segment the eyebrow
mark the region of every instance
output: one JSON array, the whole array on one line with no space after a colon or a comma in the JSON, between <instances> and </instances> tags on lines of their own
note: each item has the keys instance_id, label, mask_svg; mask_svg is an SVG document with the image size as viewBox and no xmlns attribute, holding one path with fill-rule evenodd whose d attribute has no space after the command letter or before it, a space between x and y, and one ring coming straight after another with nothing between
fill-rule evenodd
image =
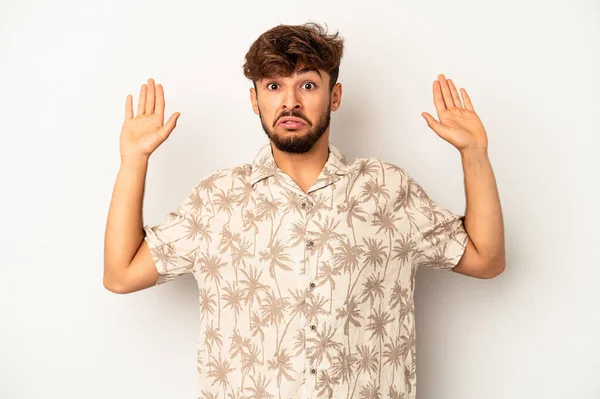
<instances>
[{"instance_id":1,"label":"eyebrow","mask_svg":"<svg viewBox=\"0 0 600 399\"><path fill-rule=\"evenodd\" d=\"M303 68L299 70L298 70L297 74L299 75L301 74L305 74L312 71L316 72L319 76L321 78L322 78L321 74L318 69L314 68L305 67L307 68Z\"/></svg>"}]
</instances>

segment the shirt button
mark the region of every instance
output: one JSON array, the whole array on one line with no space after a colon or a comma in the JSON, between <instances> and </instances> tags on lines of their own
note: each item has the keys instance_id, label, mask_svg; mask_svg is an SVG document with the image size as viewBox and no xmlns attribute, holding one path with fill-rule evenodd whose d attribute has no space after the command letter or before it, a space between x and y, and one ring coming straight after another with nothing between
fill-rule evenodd
<instances>
[{"instance_id":1,"label":"shirt button","mask_svg":"<svg viewBox=\"0 0 600 399\"><path fill-rule=\"evenodd\" d=\"M316 330L316 326L315 325L311 325L310 327L313 331Z\"/></svg>"},{"instance_id":2,"label":"shirt button","mask_svg":"<svg viewBox=\"0 0 600 399\"><path fill-rule=\"evenodd\" d=\"M316 374L316 368L315 370L314 368L310 370L311 374Z\"/></svg>"},{"instance_id":3,"label":"shirt button","mask_svg":"<svg viewBox=\"0 0 600 399\"><path fill-rule=\"evenodd\" d=\"M311 282L309 286L310 286L311 289L314 289L316 285L315 284L314 282Z\"/></svg>"},{"instance_id":4,"label":"shirt button","mask_svg":"<svg viewBox=\"0 0 600 399\"><path fill-rule=\"evenodd\" d=\"M304 202L301 203L302 208L305 208L306 207L306 203Z\"/></svg>"},{"instance_id":5,"label":"shirt button","mask_svg":"<svg viewBox=\"0 0 600 399\"><path fill-rule=\"evenodd\" d=\"M309 244L312 248L314 245L314 241L310 240L312 241L309 241Z\"/></svg>"}]
</instances>

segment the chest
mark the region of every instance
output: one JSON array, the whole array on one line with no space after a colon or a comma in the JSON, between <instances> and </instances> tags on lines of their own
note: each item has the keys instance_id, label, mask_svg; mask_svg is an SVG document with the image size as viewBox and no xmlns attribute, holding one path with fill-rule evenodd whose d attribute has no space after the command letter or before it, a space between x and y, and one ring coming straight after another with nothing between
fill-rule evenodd
<instances>
[{"instance_id":1,"label":"chest","mask_svg":"<svg viewBox=\"0 0 600 399\"><path fill-rule=\"evenodd\" d=\"M365 196L344 184L333 184L307 194L271 186L245 197L234 195L232 200L225 202L218 197L212 198L208 206L212 208L212 215L208 220L210 234L203 258L211 260L212 267L200 261L196 273L200 286L227 284L233 287L252 284L271 288L280 297L322 296L332 310L353 298L363 303L412 285L410 267L402 262L398 240L403 236L401 216L392 209L391 202L384 196Z\"/></svg>"}]
</instances>

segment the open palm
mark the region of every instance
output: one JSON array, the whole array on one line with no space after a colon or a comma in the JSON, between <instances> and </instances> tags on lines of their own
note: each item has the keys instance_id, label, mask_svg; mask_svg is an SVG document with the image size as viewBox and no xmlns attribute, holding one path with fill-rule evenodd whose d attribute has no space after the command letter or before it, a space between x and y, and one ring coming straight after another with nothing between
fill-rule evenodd
<instances>
[{"instance_id":1,"label":"open palm","mask_svg":"<svg viewBox=\"0 0 600 399\"><path fill-rule=\"evenodd\" d=\"M479 117L475 112L470 98L465 89L461 88L462 97L464 101L464 105L455 86L450 79L446 79L444 75L440 74L437 80L433 82L433 91L434 103L439 120L439 122L426 112L420 114L426 119L428 126L442 138L454 146L460 151L475 149L487 149L488 145L487 135L484 127Z\"/></svg>"},{"instance_id":2,"label":"open palm","mask_svg":"<svg viewBox=\"0 0 600 399\"><path fill-rule=\"evenodd\" d=\"M133 100L131 95L127 95L125 118L122 129L120 139L120 147L121 157L134 156L142 156L149 157L155 149L165 141L175 127L180 113L176 112L164 124L164 112L165 104L163 87L159 84L155 86L154 80L150 78L147 85L143 84L140 90L140 94L138 104L137 114L134 118L133 111Z\"/></svg>"}]
</instances>

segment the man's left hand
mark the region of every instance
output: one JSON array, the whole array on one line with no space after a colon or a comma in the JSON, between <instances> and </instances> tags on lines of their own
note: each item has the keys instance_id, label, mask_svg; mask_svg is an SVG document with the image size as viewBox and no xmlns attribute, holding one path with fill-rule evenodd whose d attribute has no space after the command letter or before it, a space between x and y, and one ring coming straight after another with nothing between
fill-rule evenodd
<instances>
[{"instance_id":1,"label":"man's left hand","mask_svg":"<svg viewBox=\"0 0 600 399\"><path fill-rule=\"evenodd\" d=\"M454 146L461 152L471 150L487 150L488 144L487 135L484 127L479 117L475 112L470 98L465 89L461 87L461 92L464 103L464 107L454 83L450 79L446 79L444 75L440 74L437 80L433 82L433 92L434 104L437 111L439 122L426 112L421 114L427 122L428 126L442 138Z\"/></svg>"}]
</instances>

